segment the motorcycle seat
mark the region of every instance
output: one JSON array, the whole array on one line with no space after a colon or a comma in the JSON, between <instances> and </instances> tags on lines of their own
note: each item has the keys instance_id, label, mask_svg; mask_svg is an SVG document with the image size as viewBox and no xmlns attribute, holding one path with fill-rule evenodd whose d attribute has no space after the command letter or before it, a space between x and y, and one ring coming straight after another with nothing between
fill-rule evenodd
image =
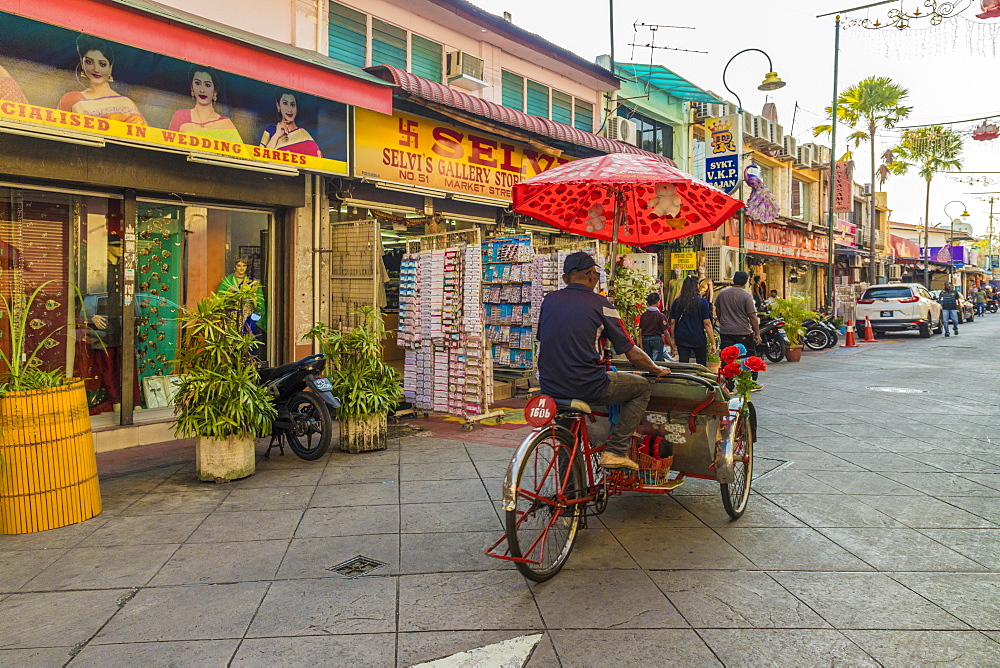
<instances>
[{"instance_id":1,"label":"motorcycle seat","mask_svg":"<svg viewBox=\"0 0 1000 668\"><path fill-rule=\"evenodd\" d=\"M300 365L297 363L291 363L275 367L265 367L258 370L262 383L268 383L295 370Z\"/></svg>"},{"instance_id":2,"label":"motorcycle seat","mask_svg":"<svg viewBox=\"0 0 1000 668\"><path fill-rule=\"evenodd\" d=\"M575 399L564 399L554 398L556 405L560 410L571 411L586 414L590 414L592 410L589 404L581 400Z\"/></svg>"}]
</instances>

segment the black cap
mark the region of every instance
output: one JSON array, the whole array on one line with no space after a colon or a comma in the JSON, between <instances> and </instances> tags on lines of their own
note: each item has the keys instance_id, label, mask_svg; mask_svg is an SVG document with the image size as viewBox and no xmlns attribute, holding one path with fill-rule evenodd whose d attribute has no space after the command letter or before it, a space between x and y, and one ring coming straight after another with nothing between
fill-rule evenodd
<instances>
[{"instance_id":1,"label":"black cap","mask_svg":"<svg viewBox=\"0 0 1000 668\"><path fill-rule=\"evenodd\" d=\"M582 271L590 268L596 266L596 262L592 256L586 252L582 251L578 251L567 256L564 262L563 271L564 274L569 274L575 271Z\"/></svg>"}]
</instances>

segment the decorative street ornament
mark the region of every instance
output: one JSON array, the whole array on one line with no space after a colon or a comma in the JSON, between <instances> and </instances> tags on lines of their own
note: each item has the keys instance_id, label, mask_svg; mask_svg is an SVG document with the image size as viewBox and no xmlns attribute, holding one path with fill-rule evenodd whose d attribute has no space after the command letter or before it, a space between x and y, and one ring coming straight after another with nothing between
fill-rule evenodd
<instances>
[{"instance_id":1,"label":"decorative street ornament","mask_svg":"<svg viewBox=\"0 0 1000 668\"><path fill-rule=\"evenodd\" d=\"M981 0L980 4L982 11L982 13L975 15L981 19L986 19L1000 17L1000 0Z\"/></svg>"},{"instance_id":2,"label":"decorative street ornament","mask_svg":"<svg viewBox=\"0 0 1000 668\"><path fill-rule=\"evenodd\" d=\"M939 3L935 0L924 0L923 6L928 10L923 11L918 7L911 14L901 9L892 9L887 12L887 21L864 19L851 19L847 21L847 25L852 27L857 26L868 29L875 30L892 27L902 31L911 27L911 21L923 19L930 19L930 25L940 25L945 19L957 16L971 5L972 0L957 0ZM984 10L989 6L1000 6L1000 0L980 0ZM980 18L988 18L992 16L1000 16L1000 13L987 16L979 15Z\"/></svg>"},{"instance_id":3,"label":"decorative street ornament","mask_svg":"<svg viewBox=\"0 0 1000 668\"><path fill-rule=\"evenodd\" d=\"M996 139L1000 134L1000 127L993 123L988 123L984 122L973 130L972 137L974 140L981 141L987 141ZM1000 3L1000 0L995 0L999 3Z\"/></svg>"}]
</instances>

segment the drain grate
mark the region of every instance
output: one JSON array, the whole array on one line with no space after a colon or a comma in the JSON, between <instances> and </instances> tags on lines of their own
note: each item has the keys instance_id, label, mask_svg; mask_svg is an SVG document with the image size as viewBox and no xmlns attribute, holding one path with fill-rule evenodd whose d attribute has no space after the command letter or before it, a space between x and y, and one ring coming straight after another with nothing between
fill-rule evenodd
<instances>
[{"instance_id":1,"label":"drain grate","mask_svg":"<svg viewBox=\"0 0 1000 668\"><path fill-rule=\"evenodd\" d=\"M926 393L929 391L917 389L901 387L881 386L869 386L865 388L869 390L891 393L908 394L915 394Z\"/></svg>"},{"instance_id":2,"label":"drain grate","mask_svg":"<svg viewBox=\"0 0 1000 668\"><path fill-rule=\"evenodd\" d=\"M386 565L385 563L360 555L336 565L327 568L326 570L340 574L348 578L357 578L368 574L377 569Z\"/></svg>"}]
</instances>

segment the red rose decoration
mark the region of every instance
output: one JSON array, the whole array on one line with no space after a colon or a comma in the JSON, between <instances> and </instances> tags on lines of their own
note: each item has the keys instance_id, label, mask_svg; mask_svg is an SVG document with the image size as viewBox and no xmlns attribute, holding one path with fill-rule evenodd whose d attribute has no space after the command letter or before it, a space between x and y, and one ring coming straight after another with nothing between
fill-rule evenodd
<instances>
[{"instance_id":1,"label":"red rose decoration","mask_svg":"<svg viewBox=\"0 0 1000 668\"><path fill-rule=\"evenodd\" d=\"M725 365L721 370L722 375L727 378L733 378L740 374L743 370L742 365L732 362Z\"/></svg>"},{"instance_id":2,"label":"red rose decoration","mask_svg":"<svg viewBox=\"0 0 1000 668\"><path fill-rule=\"evenodd\" d=\"M727 365L733 363L740 355L739 349L735 346L728 346L721 351L720 356L722 362Z\"/></svg>"},{"instance_id":3,"label":"red rose decoration","mask_svg":"<svg viewBox=\"0 0 1000 668\"><path fill-rule=\"evenodd\" d=\"M767 370L766 362L759 357L752 356L743 361L746 367L755 372L762 372Z\"/></svg>"}]
</instances>

